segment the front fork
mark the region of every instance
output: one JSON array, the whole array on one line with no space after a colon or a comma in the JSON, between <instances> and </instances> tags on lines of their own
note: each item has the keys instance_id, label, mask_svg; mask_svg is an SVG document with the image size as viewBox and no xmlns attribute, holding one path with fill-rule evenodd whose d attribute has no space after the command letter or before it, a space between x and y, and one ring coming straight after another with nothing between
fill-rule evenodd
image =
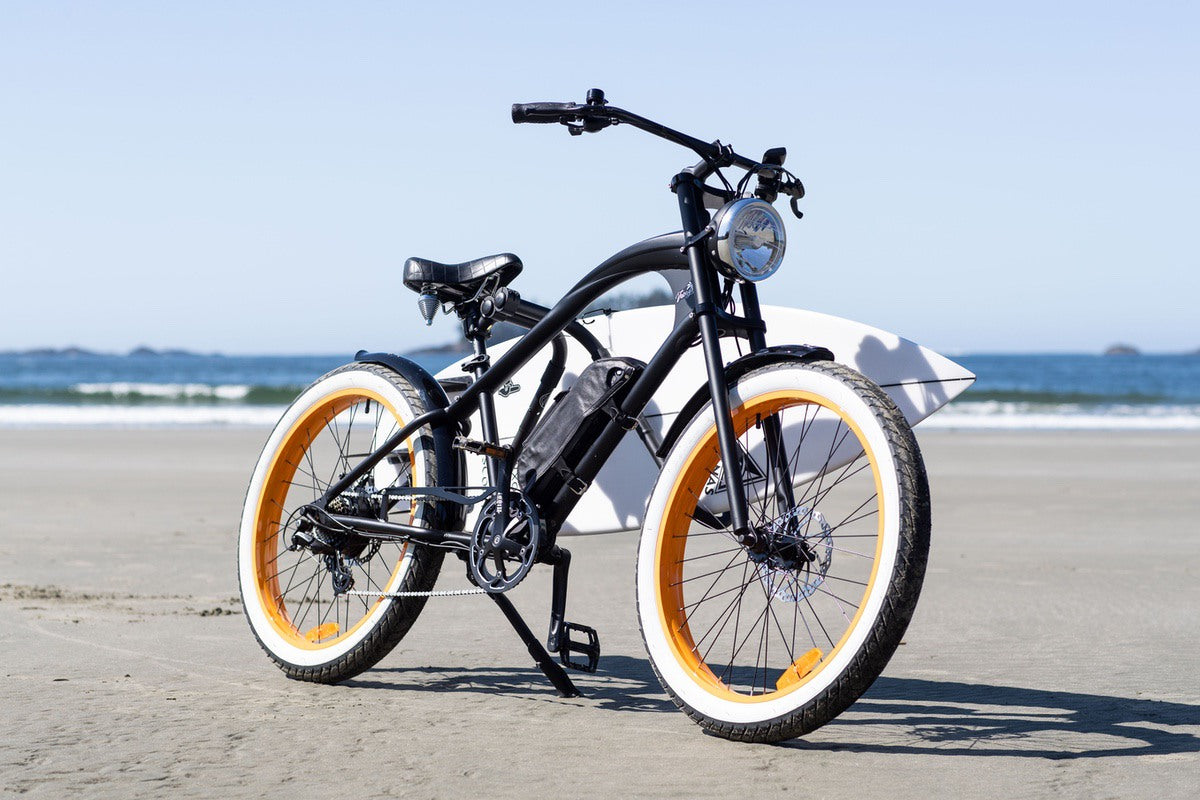
<instances>
[{"instance_id":1,"label":"front fork","mask_svg":"<svg viewBox=\"0 0 1200 800\"><path fill-rule=\"evenodd\" d=\"M752 549L765 548L764 534L751 525L740 449L734 429L729 402L724 360L721 353L717 323L718 295L713 269L706 261L702 231L707 223L707 213L702 207L700 179L684 172L675 181L686 241L691 243L687 250L694 300L694 312L699 326L728 500L733 533L742 544ZM776 495L781 511L791 511L794 506L792 485L786 452L781 447L781 426L777 415L762 420L769 472L773 472ZM766 348L765 333L756 288L752 283L742 283L741 292L744 318L754 324L748 326L746 332L752 352Z\"/></svg>"}]
</instances>

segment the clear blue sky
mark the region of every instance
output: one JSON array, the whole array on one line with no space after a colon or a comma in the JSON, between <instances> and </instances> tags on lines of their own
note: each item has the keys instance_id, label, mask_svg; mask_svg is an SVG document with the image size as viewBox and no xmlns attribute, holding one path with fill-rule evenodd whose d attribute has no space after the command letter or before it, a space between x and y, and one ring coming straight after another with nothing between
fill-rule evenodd
<instances>
[{"instance_id":1,"label":"clear blue sky","mask_svg":"<svg viewBox=\"0 0 1200 800\"><path fill-rule=\"evenodd\" d=\"M945 351L1095 351L1117 340L1160 351L1200 348L1200 12L1196 3L591 3L211 3L42 2L0 4L0 349L72 344L119 350L142 344L237 352L352 352L360 347L404 349L452 338L448 321L425 330L399 272L408 254L453 261L511 249L527 264L516 286L527 296L552 301L587 269L628 243L678 227L667 179L690 159L683 150L625 127L574 139L557 127L511 125L508 105L517 100L579 100L590 85L604 88L612 102L705 138L720 138L752 156L775 144L789 147L789 166L809 185L805 220L789 222L789 256L766 290L767 300L860 319Z\"/></svg>"}]
</instances>

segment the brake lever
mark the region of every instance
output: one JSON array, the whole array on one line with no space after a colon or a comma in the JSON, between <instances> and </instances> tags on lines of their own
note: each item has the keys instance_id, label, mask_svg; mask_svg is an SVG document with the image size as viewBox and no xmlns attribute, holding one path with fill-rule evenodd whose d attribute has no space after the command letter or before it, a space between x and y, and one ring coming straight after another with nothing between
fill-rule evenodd
<instances>
[{"instance_id":1,"label":"brake lever","mask_svg":"<svg viewBox=\"0 0 1200 800\"><path fill-rule=\"evenodd\" d=\"M562 124L567 127L569 133L573 136L577 136L583 133L592 133L597 132L609 126L617 124L616 120L606 117L581 116L581 121L576 123L565 119Z\"/></svg>"},{"instance_id":2,"label":"brake lever","mask_svg":"<svg viewBox=\"0 0 1200 800\"><path fill-rule=\"evenodd\" d=\"M781 190L788 194L790 198L789 205L793 213L797 219L803 218L803 212L799 211L798 201L805 197L805 189L801 181L793 176L781 186Z\"/></svg>"}]
</instances>

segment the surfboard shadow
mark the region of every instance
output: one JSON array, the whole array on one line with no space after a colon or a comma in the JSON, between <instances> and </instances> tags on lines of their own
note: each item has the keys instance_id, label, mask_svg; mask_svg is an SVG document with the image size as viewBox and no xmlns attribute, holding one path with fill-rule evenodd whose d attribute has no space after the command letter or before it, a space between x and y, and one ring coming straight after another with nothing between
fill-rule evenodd
<instances>
[{"instance_id":1,"label":"surfboard shadow","mask_svg":"<svg viewBox=\"0 0 1200 800\"><path fill-rule=\"evenodd\" d=\"M880 385L891 393L895 393L902 384L913 382L932 371L932 367L916 347L900 341L895 348L891 348L877 336L867 335L862 340L853 360L859 371L868 376L889 373L898 364L907 364L909 369L897 377ZM909 391L922 395L924 407L938 408L946 404L950 396L944 384L937 381L920 381L910 386ZM904 358L899 357L903 350Z\"/></svg>"}]
</instances>

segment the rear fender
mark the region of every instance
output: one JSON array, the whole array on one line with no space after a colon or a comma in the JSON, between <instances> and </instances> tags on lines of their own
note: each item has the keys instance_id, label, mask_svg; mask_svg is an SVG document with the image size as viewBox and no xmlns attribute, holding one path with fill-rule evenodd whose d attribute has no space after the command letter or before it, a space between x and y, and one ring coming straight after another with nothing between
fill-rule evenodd
<instances>
[{"instance_id":1,"label":"rear fender","mask_svg":"<svg viewBox=\"0 0 1200 800\"><path fill-rule=\"evenodd\" d=\"M445 391L436 378L421 366L411 360L395 354L360 351L355 355L354 362L375 364L385 367L400 375L411 386L428 410L448 407L450 402ZM431 438L438 467L437 486L445 488L461 487L467 485L465 456L463 451L453 448L453 442L460 429L454 422L442 422L423 429L422 435ZM432 527L444 530L459 530L463 524L465 508L455 503L437 502L437 507L447 515L431 521Z\"/></svg>"}]
</instances>

